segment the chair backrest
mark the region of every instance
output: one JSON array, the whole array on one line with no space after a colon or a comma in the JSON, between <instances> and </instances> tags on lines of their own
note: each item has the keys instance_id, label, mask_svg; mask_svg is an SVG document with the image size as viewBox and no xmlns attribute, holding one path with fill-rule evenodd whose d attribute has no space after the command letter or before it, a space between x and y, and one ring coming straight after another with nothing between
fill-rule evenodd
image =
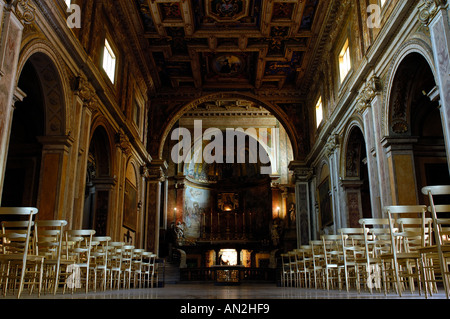
<instances>
[{"instance_id":1,"label":"chair backrest","mask_svg":"<svg viewBox=\"0 0 450 319\"><path fill-rule=\"evenodd\" d=\"M424 205L399 205L395 206L388 206L384 207L384 212L387 213L389 221L392 248L394 248L394 255L397 252L408 252L412 246L420 246L422 247L428 245L427 238L427 217L426 219L427 207ZM415 223L416 227L405 227L405 222L410 226Z\"/></svg>"},{"instance_id":2,"label":"chair backrest","mask_svg":"<svg viewBox=\"0 0 450 319\"><path fill-rule=\"evenodd\" d=\"M2 233L0 239L0 244L2 247L2 253L9 253L7 254L15 253L23 255L23 262L25 263L28 254L34 250L33 243L34 218L38 212L38 209L33 207L0 207L0 220L2 229Z\"/></svg>"},{"instance_id":3,"label":"chair backrest","mask_svg":"<svg viewBox=\"0 0 450 319\"><path fill-rule=\"evenodd\" d=\"M450 232L449 225L450 227L450 203L440 204L442 203L436 204L437 198L439 198L450 195L450 185L437 185L433 186L427 186L422 188L422 193L428 196L430 206L429 210L432 216L434 229L434 237L437 245L440 246L447 244L450 244L449 240Z\"/></svg>"},{"instance_id":4,"label":"chair backrest","mask_svg":"<svg viewBox=\"0 0 450 319\"><path fill-rule=\"evenodd\" d=\"M323 241L321 240L311 240L309 243L311 247L312 258L314 266L315 267L319 266L325 262L325 258L323 245Z\"/></svg>"},{"instance_id":5,"label":"chair backrest","mask_svg":"<svg viewBox=\"0 0 450 319\"><path fill-rule=\"evenodd\" d=\"M120 270L122 265L122 247L126 245L125 244L124 242L119 242L113 241L108 243L110 250L109 248L108 261L108 267L115 269Z\"/></svg>"},{"instance_id":6,"label":"chair backrest","mask_svg":"<svg viewBox=\"0 0 450 319\"><path fill-rule=\"evenodd\" d=\"M95 234L95 230L87 229L80 229L76 230L66 230L66 242L73 242L74 244L71 249L71 253L76 260L77 264L84 266L89 266L91 255L92 248L94 243L92 239Z\"/></svg>"},{"instance_id":7,"label":"chair backrest","mask_svg":"<svg viewBox=\"0 0 450 319\"><path fill-rule=\"evenodd\" d=\"M124 245L122 248L122 268L127 270L131 270L133 262L133 259L135 246L131 245Z\"/></svg>"},{"instance_id":8,"label":"chair backrest","mask_svg":"<svg viewBox=\"0 0 450 319\"><path fill-rule=\"evenodd\" d=\"M49 259L53 259L60 260L61 257L62 245L64 234L64 228L67 224L67 221L63 220L37 220L35 227L35 237L36 254L39 255L44 256Z\"/></svg>"},{"instance_id":9,"label":"chair backrest","mask_svg":"<svg viewBox=\"0 0 450 319\"><path fill-rule=\"evenodd\" d=\"M323 245L323 251L325 262L328 265L337 263L341 261L342 261L344 254L343 256L342 243L342 236L340 235L322 235L321 237Z\"/></svg>"},{"instance_id":10,"label":"chair backrest","mask_svg":"<svg viewBox=\"0 0 450 319\"><path fill-rule=\"evenodd\" d=\"M102 265L102 266L106 266L108 261L109 247L109 242L111 241L111 237L107 236L95 236L92 238L92 242L96 244L91 254L92 257L97 266Z\"/></svg>"},{"instance_id":11,"label":"chair backrest","mask_svg":"<svg viewBox=\"0 0 450 319\"><path fill-rule=\"evenodd\" d=\"M391 245L391 235L390 237L391 230L389 220L388 218L364 218L359 220L359 222L366 231L365 236L366 234L365 243L367 256L372 258L376 258L383 254L387 254L392 252ZM392 231L396 231L398 230L395 226Z\"/></svg>"},{"instance_id":12,"label":"chair backrest","mask_svg":"<svg viewBox=\"0 0 450 319\"><path fill-rule=\"evenodd\" d=\"M366 256L365 241L368 230L363 228L348 227L350 228L342 228L337 231L342 235L341 245L342 243L342 248L344 255L344 261L347 262L353 261L359 258L363 258Z\"/></svg>"}]
</instances>

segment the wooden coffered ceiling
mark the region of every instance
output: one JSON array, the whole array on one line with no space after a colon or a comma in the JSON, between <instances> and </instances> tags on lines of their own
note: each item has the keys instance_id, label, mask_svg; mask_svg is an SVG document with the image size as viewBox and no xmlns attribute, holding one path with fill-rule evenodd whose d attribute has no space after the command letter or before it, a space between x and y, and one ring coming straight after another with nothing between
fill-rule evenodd
<instances>
[{"instance_id":1,"label":"wooden coffered ceiling","mask_svg":"<svg viewBox=\"0 0 450 319\"><path fill-rule=\"evenodd\" d=\"M153 73L152 75L156 92L165 93L185 91L200 92L227 90L239 90L260 91L269 90L298 92L310 64L313 60L314 49L320 29L327 11L328 1L318 0L139 0L133 0L142 26L141 33L146 42L145 51Z\"/></svg>"}]
</instances>

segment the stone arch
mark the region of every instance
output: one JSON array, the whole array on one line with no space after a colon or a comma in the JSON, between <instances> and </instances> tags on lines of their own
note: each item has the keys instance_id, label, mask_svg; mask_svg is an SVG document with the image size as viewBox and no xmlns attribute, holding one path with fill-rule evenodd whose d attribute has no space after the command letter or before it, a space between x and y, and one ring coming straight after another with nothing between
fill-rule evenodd
<instances>
[{"instance_id":1,"label":"stone arch","mask_svg":"<svg viewBox=\"0 0 450 319\"><path fill-rule=\"evenodd\" d=\"M370 189L369 173L367 165L367 158L368 154L366 146L366 138L364 134L363 126L358 119L354 119L348 124L344 135L342 152L341 179L341 185L343 189L347 208L346 213L347 227L359 227L359 218L372 218L371 196Z\"/></svg>"},{"instance_id":2,"label":"stone arch","mask_svg":"<svg viewBox=\"0 0 450 319\"><path fill-rule=\"evenodd\" d=\"M425 59L433 73L435 82L438 83L437 75L435 71L433 54L432 49L426 42L420 39L413 39L404 43L395 53L388 71L388 75L384 89L383 96L384 94L384 102L383 100L384 109L381 122L383 135L388 137L390 134L390 122L392 99L392 93L396 75L400 66L406 57L414 53L420 55Z\"/></svg>"},{"instance_id":3,"label":"stone arch","mask_svg":"<svg viewBox=\"0 0 450 319\"><path fill-rule=\"evenodd\" d=\"M442 124L438 101L434 101L427 95L436 89L437 82L436 72L432 58L431 50L422 40L412 40L402 47L397 54L392 66L387 88L384 124L385 140L384 145L388 154L388 161L391 169L391 192L393 204L406 204L427 203L419 191L423 186L435 184L449 184L448 170Z\"/></svg>"},{"instance_id":4,"label":"stone arch","mask_svg":"<svg viewBox=\"0 0 450 319\"><path fill-rule=\"evenodd\" d=\"M348 169L347 161L348 159L346 154L349 149L350 145L352 142L352 134L355 129L359 130L363 139L365 140L364 131L363 125L359 119L360 118L355 118L350 120L345 129L343 136L341 154L341 168L340 173L343 178L350 177L355 174L349 174ZM363 151L366 153L366 150Z\"/></svg>"},{"instance_id":5,"label":"stone arch","mask_svg":"<svg viewBox=\"0 0 450 319\"><path fill-rule=\"evenodd\" d=\"M113 150L114 150L115 134L114 130L109 123L106 118L100 115L94 118L91 127L89 140L91 145L95 133L97 129L101 128L104 132L103 133L105 137L105 142L106 142L105 146L107 150L108 154L108 158L109 170L110 174L115 171L117 165Z\"/></svg>"},{"instance_id":6,"label":"stone arch","mask_svg":"<svg viewBox=\"0 0 450 319\"><path fill-rule=\"evenodd\" d=\"M40 39L29 41L22 49L18 62L17 75L17 82L18 82L23 69L26 63L31 62L36 69L40 80L42 84L43 93L46 104L45 110L46 112L46 135L57 136L64 136L70 134L70 114L69 110L71 89L64 63L61 57L52 46L49 42Z\"/></svg>"},{"instance_id":7,"label":"stone arch","mask_svg":"<svg viewBox=\"0 0 450 319\"><path fill-rule=\"evenodd\" d=\"M24 116L28 116L30 123L40 121L36 120L41 117L42 129L33 133L36 141L35 145L39 145L40 152L33 155L34 161L34 169L31 178L35 184L35 196L32 202L33 206L38 206L40 213L38 218L47 219L63 218L65 210L65 195L67 190L64 175L66 174L69 152L74 140L70 135L67 97L68 85L61 61L48 43L40 40L28 43L22 50L19 59L16 80L16 87L24 91L24 99L16 104L16 111L13 115L13 123L17 121L17 125L24 125ZM28 154L26 159L18 152L10 151L8 156L12 165L17 165L16 156L22 157L22 163L33 161ZM11 167L11 171L4 173L10 175L16 182L19 177L14 171L18 171L17 167ZM21 144L11 145L14 141L10 138L10 150L29 148ZM36 112L37 105L41 105L41 111L36 119L31 118L30 112ZM26 170L30 168L30 164L23 164L22 169ZM20 111L22 107L27 107L27 111ZM26 90L30 94L28 98Z\"/></svg>"},{"instance_id":8,"label":"stone arch","mask_svg":"<svg viewBox=\"0 0 450 319\"><path fill-rule=\"evenodd\" d=\"M254 102L271 112L280 122L284 127L291 142L294 154L294 158L298 158L299 154L299 139L295 132L295 129L289 120L287 120L287 114L278 107L272 104L250 94L240 93L211 93L213 94L206 95L191 102L185 105L169 118L165 124L163 130L160 140L158 151L158 157L162 159L165 143L171 130L184 113L196 106L208 101L224 98L235 98Z\"/></svg>"},{"instance_id":9,"label":"stone arch","mask_svg":"<svg viewBox=\"0 0 450 319\"><path fill-rule=\"evenodd\" d=\"M99 237L108 233L108 227L111 223L110 217L113 209L111 199L113 190L115 186L116 182L114 174L114 160L111 135L107 126L99 120L92 127L89 148L89 153L87 167L86 178L85 201L82 222L82 228L95 229Z\"/></svg>"},{"instance_id":10,"label":"stone arch","mask_svg":"<svg viewBox=\"0 0 450 319\"><path fill-rule=\"evenodd\" d=\"M123 206L122 227L122 236L123 240L131 244L135 245L138 233L139 233L139 225L138 214L140 198L140 189L141 187L139 181L138 166L135 160L131 157L129 157L125 169L125 177Z\"/></svg>"}]
</instances>

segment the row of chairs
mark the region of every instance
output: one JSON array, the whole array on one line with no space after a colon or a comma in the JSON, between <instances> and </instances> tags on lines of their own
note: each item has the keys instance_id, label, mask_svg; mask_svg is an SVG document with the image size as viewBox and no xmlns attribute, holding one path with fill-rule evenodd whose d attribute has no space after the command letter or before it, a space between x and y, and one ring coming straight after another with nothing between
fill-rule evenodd
<instances>
[{"instance_id":1,"label":"row of chairs","mask_svg":"<svg viewBox=\"0 0 450 319\"><path fill-rule=\"evenodd\" d=\"M37 208L27 207L0 207L1 232L0 237L0 287L4 296L10 293L17 294L18 299L27 287L30 294L37 290L38 297L43 293L56 293L61 287L64 294L67 290L73 292L83 288L87 294L89 290L124 289L149 287L153 288L158 281L157 255L135 247L126 243L113 241L107 236L95 236L95 230L86 229L74 230L64 230L68 223L63 220L40 220L36 219L38 212Z\"/></svg>"},{"instance_id":2,"label":"row of chairs","mask_svg":"<svg viewBox=\"0 0 450 319\"><path fill-rule=\"evenodd\" d=\"M341 228L336 235L322 235L320 240L313 240L306 245L282 255L282 269L281 278L283 286L330 289L356 289L359 293L362 289L387 293L393 289L400 297L407 289L412 293L418 292L428 297L438 292L442 283L447 299L449 298L450 276L449 270L450 258L450 205L436 204L436 198L450 195L450 186L429 186L422 189L423 194L428 196L430 205L401 205L384 207L383 211L386 218L364 218L359 221L360 227L354 228Z\"/></svg>"}]
</instances>

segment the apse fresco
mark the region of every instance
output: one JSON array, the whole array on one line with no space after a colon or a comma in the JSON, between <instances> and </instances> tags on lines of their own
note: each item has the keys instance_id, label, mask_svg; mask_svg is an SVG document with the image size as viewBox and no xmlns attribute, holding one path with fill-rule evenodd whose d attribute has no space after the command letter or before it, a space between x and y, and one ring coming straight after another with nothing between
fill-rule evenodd
<instances>
[{"instance_id":1,"label":"apse fresco","mask_svg":"<svg viewBox=\"0 0 450 319\"><path fill-rule=\"evenodd\" d=\"M187 186L185 190L184 206L183 217L184 235L186 239L197 239L201 237L202 218L206 213L211 211L211 205L210 200L211 194L209 190L205 189L198 188L190 186Z\"/></svg>"}]
</instances>

